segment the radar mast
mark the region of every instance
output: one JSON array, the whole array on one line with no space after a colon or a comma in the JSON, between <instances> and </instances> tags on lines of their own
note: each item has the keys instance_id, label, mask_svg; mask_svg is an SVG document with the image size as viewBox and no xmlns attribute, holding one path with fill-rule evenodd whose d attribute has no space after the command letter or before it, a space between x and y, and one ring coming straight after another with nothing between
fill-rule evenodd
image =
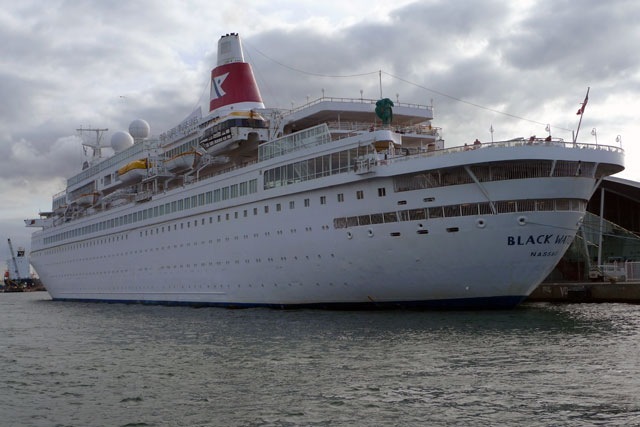
<instances>
[{"instance_id":1,"label":"radar mast","mask_svg":"<svg viewBox=\"0 0 640 427\"><path fill-rule=\"evenodd\" d=\"M92 155L90 163L93 164L101 158L101 148L107 148L107 146L102 145L102 139L104 132L108 131L108 128L85 128L81 127L75 130L80 133L80 135L83 140L82 144L86 155L86 148L88 147L92 149ZM83 132L96 132L96 138L95 142L86 142L82 136Z\"/></svg>"}]
</instances>

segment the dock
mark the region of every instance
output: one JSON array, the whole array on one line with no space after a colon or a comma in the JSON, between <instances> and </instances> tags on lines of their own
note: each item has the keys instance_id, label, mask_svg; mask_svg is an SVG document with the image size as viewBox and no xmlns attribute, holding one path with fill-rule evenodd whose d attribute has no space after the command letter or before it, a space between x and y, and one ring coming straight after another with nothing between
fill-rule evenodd
<instances>
[{"instance_id":1,"label":"dock","mask_svg":"<svg viewBox=\"0 0 640 427\"><path fill-rule=\"evenodd\" d=\"M579 282L543 283L528 297L527 302L546 302L569 303L631 303L636 304L640 303L640 281L605 281L607 282Z\"/></svg>"}]
</instances>

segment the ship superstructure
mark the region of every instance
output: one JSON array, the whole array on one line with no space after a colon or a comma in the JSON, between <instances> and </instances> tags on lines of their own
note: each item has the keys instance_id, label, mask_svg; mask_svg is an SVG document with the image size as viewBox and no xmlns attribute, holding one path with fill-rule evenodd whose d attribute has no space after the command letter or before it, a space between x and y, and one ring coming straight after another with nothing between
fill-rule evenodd
<instances>
[{"instance_id":1,"label":"ship superstructure","mask_svg":"<svg viewBox=\"0 0 640 427\"><path fill-rule=\"evenodd\" d=\"M533 138L445 148L438 128L432 125L432 107L376 100L323 97L291 111L265 108L249 64L244 61L239 35L230 33L219 40L217 65L211 72L210 113L195 112L177 126L154 138L144 120L134 120L128 131L112 135L113 157L92 159L79 174L69 178L66 190L54 197L53 210L25 223L42 229L33 233L31 262L53 299L235 306L312 307L513 307L523 300L549 273L572 242L599 179L623 170L622 148Z\"/></svg>"}]
</instances>

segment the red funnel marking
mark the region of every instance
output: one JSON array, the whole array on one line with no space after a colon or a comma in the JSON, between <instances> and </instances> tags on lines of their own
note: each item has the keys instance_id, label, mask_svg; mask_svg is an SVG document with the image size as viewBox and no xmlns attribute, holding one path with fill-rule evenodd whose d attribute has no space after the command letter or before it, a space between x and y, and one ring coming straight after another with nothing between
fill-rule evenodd
<instances>
[{"instance_id":1,"label":"red funnel marking","mask_svg":"<svg viewBox=\"0 0 640 427\"><path fill-rule=\"evenodd\" d=\"M247 102L251 102L262 103L262 99L253 74L250 65L244 62L235 62L215 67L211 73L211 84L210 111L233 104Z\"/></svg>"}]
</instances>

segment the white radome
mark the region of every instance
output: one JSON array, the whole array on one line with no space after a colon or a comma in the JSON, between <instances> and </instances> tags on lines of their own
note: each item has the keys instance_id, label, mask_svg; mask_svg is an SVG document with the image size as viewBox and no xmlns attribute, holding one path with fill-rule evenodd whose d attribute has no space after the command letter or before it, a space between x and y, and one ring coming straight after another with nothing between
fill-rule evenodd
<instances>
[{"instance_id":1,"label":"white radome","mask_svg":"<svg viewBox=\"0 0 640 427\"><path fill-rule=\"evenodd\" d=\"M149 123L142 119L137 119L132 121L129 127L129 133L135 140L148 138L150 134L150 128Z\"/></svg>"},{"instance_id":2,"label":"white radome","mask_svg":"<svg viewBox=\"0 0 640 427\"><path fill-rule=\"evenodd\" d=\"M134 140L132 136L128 133L123 131L117 131L112 135L111 140L111 147L116 153L120 152L133 145Z\"/></svg>"}]
</instances>

